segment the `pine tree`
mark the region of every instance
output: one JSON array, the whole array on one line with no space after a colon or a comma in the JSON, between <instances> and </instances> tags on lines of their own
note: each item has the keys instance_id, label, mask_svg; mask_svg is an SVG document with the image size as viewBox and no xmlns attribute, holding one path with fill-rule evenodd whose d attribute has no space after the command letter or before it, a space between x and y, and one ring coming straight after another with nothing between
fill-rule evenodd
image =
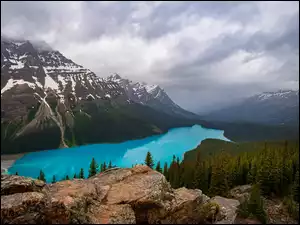
<instances>
[{"instance_id":1,"label":"pine tree","mask_svg":"<svg viewBox=\"0 0 300 225\"><path fill-rule=\"evenodd\" d=\"M88 177L92 177L92 176L96 175L97 171L97 167L98 167L96 162L94 158L92 158L92 160L90 164L89 174Z\"/></svg>"},{"instance_id":2,"label":"pine tree","mask_svg":"<svg viewBox=\"0 0 300 225\"><path fill-rule=\"evenodd\" d=\"M163 173L166 179L169 180L168 171L168 165L166 161L164 164L164 168Z\"/></svg>"},{"instance_id":3,"label":"pine tree","mask_svg":"<svg viewBox=\"0 0 300 225\"><path fill-rule=\"evenodd\" d=\"M260 185L260 187L262 191L262 193L267 195L272 193L273 191L274 193L274 188L276 183L276 179L273 172L274 170L272 166L274 159L271 154L270 148L263 151L265 155L261 156L264 159L260 162L262 162L258 169L257 174L257 181Z\"/></svg>"},{"instance_id":4,"label":"pine tree","mask_svg":"<svg viewBox=\"0 0 300 225\"><path fill-rule=\"evenodd\" d=\"M40 169L40 174L38 178L38 179L43 181L46 182L45 175L43 171L41 170Z\"/></svg>"},{"instance_id":5,"label":"pine tree","mask_svg":"<svg viewBox=\"0 0 300 225\"><path fill-rule=\"evenodd\" d=\"M299 187L299 170L296 172L295 179L294 183L292 187L292 191L293 199L298 202L299 202L299 190L300 192Z\"/></svg>"},{"instance_id":6,"label":"pine tree","mask_svg":"<svg viewBox=\"0 0 300 225\"><path fill-rule=\"evenodd\" d=\"M160 166L160 161L158 161L156 166L155 170L161 173L162 173L162 170Z\"/></svg>"},{"instance_id":7,"label":"pine tree","mask_svg":"<svg viewBox=\"0 0 300 225\"><path fill-rule=\"evenodd\" d=\"M215 161L212 166L212 173L210 187L210 191L209 189L210 194L215 195L223 195L227 193L229 189L228 180L228 171L226 171L226 166L228 162L228 155L223 152L216 157Z\"/></svg>"},{"instance_id":8,"label":"pine tree","mask_svg":"<svg viewBox=\"0 0 300 225\"><path fill-rule=\"evenodd\" d=\"M260 188L258 184L257 184L252 187L252 188L248 204L248 210L254 215L264 224L266 224L267 220L266 222L267 218L266 213L264 209L263 199L261 197L260 192Z\"/></svg>"},{"instance_id":9,"label":"pine tree","mask_svg":"<svg viewBox=\"0 0 300 225\"><path fill-rule=\"evenodd\" d=\"M110 161L109 160L108 169L112 168L112 162Z\"/></svg>"},{"instance_id":10,"label":"pine tree","mask_svg":"<svg viewBox=\"0 0 300 225\"><path fill-rule=\"evenodd\" d=\"M53 175L52 182L52 183L56 183L56 179L55 175Z\"/></svg>"},{"instance_id":11,"label":"pine tree","mask_svg":"<svg viewBox=\"0 0 300 225\"><path fill-rule=\"evenodd\" d=\"M180 185L180 168L178 163L177 162L176 157L177 156L173 155L173 160L168 171L169 179L169 181L172 187L174 188L178 188Z\"/></svg>"},{"instance_id":12,"label":"pine tree","mask_svg":"<svg viewBox=\"0 0 300 225\"><path fill-rule=\"evenodd\" d=\"M70 180L68 175L67 174L65 180Z\"/></svg>"},{"instance_id":13,"label":"pine tree","mask_svg":"<svg viewBox=\"0 0 300 225\"><path fill-rule=\"evenodd\" d=\"M197 189L199 189L206 193L208 189L207 176L206 178L207 172L206 163L205 161L201 161L196 167L194 171L193 183L193 187Z\"/></svg>"},{"instance_id":14,"label":"pine tree","mask_svg":"<svg viewBox=\"0 0 300 225\"><path fill-rule=\"evenodd\" d=\"M77 177L76 173L74 173L73 179L76 179Z\"/></svg>"},{"instance_id":15,"label":"pine tree","mask_svg":"<svg viewBox=\"0 0 300 225\"><path fill-rule=\"evenodd\" d=\"M256 162L254 160L251 165L251 168L248 173L247 178L247 183L252 184L256 182L256 178L257 170Z\"/></svg>"},{"instance_id":16,"label":"pine tree","mask_svg":"<svg viewBox=\"0 0 300 225\"><path fill-rule=\"evenodd\" d=\"M79 177L80 179L84 179L85 178L84 175L84 171L82 167L80 170Z\"/></svg>"},{"instance_id":17,"label":"pine tree","mask_svg":"<svg viewBox=\"0 0 300 225\"><path fill-rule=\"evenodd\" d=\"M16 172L15 175L18 175L18 172Z\"/></svg>"},{"instance_id":18,"label":"pine tree","mask_svg":"<svg viewBox=\"0 0 300 225\"><path fill-rule=\"evenodd\" d=\"M103 171L106 171L107 167L106 168L106 163L104 161L103 166Z\"/></svg>"},{"instance_id":19,"label":"pine tree","mask_svg":"<svg viewBox=\"0 0 300 225\"><path fill-rule=\"evenodd\" d=\"M148 150L145 160L145 164L151 168L153 168L154 165L152 156L150 152Z\"/></svg>"}]
</instances>

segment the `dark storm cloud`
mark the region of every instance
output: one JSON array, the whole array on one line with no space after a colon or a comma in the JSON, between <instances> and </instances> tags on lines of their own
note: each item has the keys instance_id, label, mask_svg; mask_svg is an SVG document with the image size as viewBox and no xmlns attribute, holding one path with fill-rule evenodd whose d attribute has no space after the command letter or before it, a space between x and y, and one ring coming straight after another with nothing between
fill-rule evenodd
<instances>
[{"instance_id":1,"label":"dark storm cloud","mask_svg":"<svg viewBox=\"0 0 300 225\"><path fill-rule=\"evenodd\" d=\"M160 84L178 104L188 109L201 112L232 103L243 97L247 97L257 92L275 90L281 88L297 88L299 79L299 2L217 2L213 1L195 2L186 1L178 2L128 2L1 2L1 33L14 37L32 39L42 39L74 61L87 67L103 77L115 72L132 79Z\"/></svg>"}]
</instances>

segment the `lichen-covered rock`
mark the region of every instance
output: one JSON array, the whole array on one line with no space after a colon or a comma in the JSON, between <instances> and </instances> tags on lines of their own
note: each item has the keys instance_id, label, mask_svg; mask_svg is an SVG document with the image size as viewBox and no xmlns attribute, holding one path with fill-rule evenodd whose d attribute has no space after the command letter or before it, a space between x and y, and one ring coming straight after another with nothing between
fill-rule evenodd
<instances>
[{"instance_id":1,"label":"lichen-covered rock","mask_svg":"<svg viewBox=\"0 0 300 225\"><path fill-rule=\"evenodd\" d=\"M135 214L131 206L127 204L115 205L100 205L94 204L91 208L88 213L91 222L95 224L134 224L136 223Z\"/></svg>"},{"instance_id":2,"label":"lichen-covered rock","mask_svg":"<svg viewBox=\"0 0 300 225\"><path fill-rule=\"evenodd\" d=\"M97 188L92 182L88 182L82 179L76 179L71 181L69 180L63 181L48 185L44 187L43 191L49 198L47 204L47 211L46 209L47 221L50 223L88 223L92 221L87 214L91 205L95 204L102 201L106 194L109 188L108 186L104 186Z\"/></svg>"},{"instance_id":3,"label":"lichen-covered rock","mask_svg":"<svg viewBox=\"0 0 300 225\"><path fill-rule=\"evenodd\" d=\"M107 204L117 204L124 203L133 205L153 205L162 206L161 202L165 199L171 196L173 191L171 187L162 174L157 172L150 169L148 172L143 171L140 173L133 173L132 175L125 178L121 181L117 183L112 184L110 189L107 194Z\"/></svg>"},{"instance_id":4,"label":"lichen-covered rock","mask_svg":"<svg viewBox=\"0 0 300 225\"><path fill-rule=\"evenodd\" d=\"M179 188L174 191L175 194L173 199L172 200L170 207L165 207L165 209L169 209L169 210L166 217L160 220L164 223L186 224L197 223L200 221L200 217L201 217L200 213L201 205L206 201L208 197L206 195L202 194L202 191L197 189L193 190L185 188Z\"/></svg>"},{"instance_id":5,"label":"lichen-covered rock","mask_svg":"<svg viewBox=\"0 0 300 225\"><path fill-rule=\"evenodd\" d=\"M1 177L1 196L4 195L8 195L16 193L33 192L40 192L44 186L45 184L43 181L35 179L19 176L2 174Z\"/></svg>"},{"instance_id":6,"label":"lichen-covered rock","mask_svg":"<svg viewBox=\"0 0 300 225\"><path fill-rule=\"evenodd\" d=\"M1 223L8 224L8 223L12 224L33 223L43 223L45 220L45 206L46 200L44 194L36 192L26 192L24 193L16 193L14 194L1 196Z\"/></svg>"},{"instance_id":7,"label":"lichen-covered rock","mask_svg":"<svg viewBox=\"0 0 300 225\"><path fill-rule=\"evenodd\" d=\"M214 202L218 204L220 208L219 212L217 215L216 220L217 220L216 224L234 224L235 219L237 215L236 211L238 206L240 203L238 200L225 198L220 196L215 196L208 201L210 202Z\"/></svg>"},{"instance_id":8,"label":"lichen-covered rock","mask_svg":"<svg viewBox=\"0 0 300 225\"><path fill-rule=\"evenodd\" d=\"M248 199L249 198L252 186L250 185L240 185L242 186L238 186L230 190L229 193L230 197L231 197L240 201L240 203L241 203Z\"/></svg>"}]
</instances>

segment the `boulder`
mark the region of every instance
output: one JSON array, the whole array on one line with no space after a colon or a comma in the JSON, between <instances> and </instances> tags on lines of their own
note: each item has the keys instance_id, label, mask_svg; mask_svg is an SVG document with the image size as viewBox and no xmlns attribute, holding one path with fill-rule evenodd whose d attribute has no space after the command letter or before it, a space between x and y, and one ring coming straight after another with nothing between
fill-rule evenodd
<instances>
[{"instance_id":1,"label":"boulder","mask_svg":"<svg viewBox=\"0 0 300 225\"><path fill-rule=\"evenodd\" d=\"M32 192L40 192L45 185L43 181L35 179L19 176L2 174L1 177L1 196L4 195L8 195L17 193Z\"/></svg>"},{"instance_id":2,"label":"boulder","mask_svg":"<svg viewBox=\"0 0 300 225\"><path fill-rule=\"evenodd\" d=\"M82 179L76 179L71 181L69 180L63 181L48 185L43 188L43 193L45 193L48 197L46 215L48 223L89 223L90 219L87 215L88 209L89 211L89 206L99 199L103 198L103 192L98 194L95 185Z\"/></svg>"},{"instance_id":3,"label":"boulder","mask_svg":"<svg viewBox=\"0 0 300 225\"><path fill-rule=\"evenodd\" d=\"M29 223L40 224L44 223L45 219L45 213L44 215L46 199L44 194L37 192L26 192L24 193L17 193L9 195L1 195L1 223L4 224L10 223L15 224Z\"/></svg>"},{"instance_id":4,"label":"boulder","mask_svg":"<svg viewBox=\"0 0 300 225\"><path fill-rule=\"evenodd\" d=\"M252 186L250 185L240 185L242 186L238 186L234 188L229 191L229 195L230 197L238 200L242 203L243 202L249 198Z\"/></svg>"},{"instance_id":5,"label":"boulder","mask_svg":"<svg viewBox=\"0 0 300 225\"><path fill-rule=\"evenodd\" d=\"M240 205L240 202L238 200L234 199L230 199L219 196L215 196L209 200L209 202L213 202L217 204L219 206L219 210L216 216L216 224L234 224L235 219L237 215L236 211L238 206Z\"/></svg>"},{"instance_id":6,"label":"boulder","mask_svg":"<svg viewBox=\"0 0 300 225\"><path fill-rule=\"evenodd\" d=\"M201 216L201 208L202 204L206 202L208 197L202 193L202 191L198 189L193 190L185 188L179 188L174 191L174 198L169 206L165 205L164 209L167 209L167 212L165 218L161 218L162 223L188 224L195 223L199 223ZM153 220L149 222L154 222Z\"/></svg>"}]
</instances>

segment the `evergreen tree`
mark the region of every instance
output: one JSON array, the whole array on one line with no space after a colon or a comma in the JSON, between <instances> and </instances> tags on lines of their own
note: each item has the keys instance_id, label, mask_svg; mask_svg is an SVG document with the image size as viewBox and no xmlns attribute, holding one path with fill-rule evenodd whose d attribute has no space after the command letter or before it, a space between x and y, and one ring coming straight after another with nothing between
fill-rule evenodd
<instances>
[{"instance_id":1,"label":"evergreen tree","mask_svg":"<svg viewBox=\"0 0 300 225\"><path fill-rule=\"evenodd\" d=\"M55 175L53 175L52 182L52 183L56 183L56 179Z\"/></svg>"},{"instance_id":2,"label":"evergreen tree","mask_svg":"<svg viewBox=\"0 0 300 225\"><path fill-rule=\"evenodd\" d=\"M160 166L160 161L158 161L156 166L155 170L161 173L162 173L162 168Z\"/></svg>"},{"instance_id":3,"label":"evergreen tree","mask_svg":"<svg viewBox=\"0 0 300 225\"><path fill-rule=\"evenodd\" d=\"M92 177L92 176L96 175L97 171L97 168L98 166L94 158L92 158L92 160L90 164L89 174L88 177Z\"/></svg>"},{"instance_id":4,"label":"evergreen tree","mask_svg":"<svg viewBox=\"0 0 300 225\"><path fill-rule=\"evenodd\" d=\"M248 209L251 213L251 214L255 215L257 219L258 219L264 224L266 224L267 220L266 222L267 218L266 213L264 209L263 199L261 197L260 192L260 188L258 184L257 184L252 187L252 188L248 204Z\"/></svg>"},{"instance_id":5,"label":"evergreen tree","mask_svg":"<svg viewBox=\"0 0 300 225\"><path fill-rule=\"evenodd\" d=\"M208 168L206 168L206 163L205 161L201 161L196 167L194 172L193 183L193 188L199 189L203 191L205 194L208 190L208 185L207 176L207 172L206 172Z\"/></svg>"},{"instance_id":6,"label":"evergreen tree","mask_svg":"<svg viewBox=\"0 0 300 225\"><path fill-rule=\"evenodd\" d=\"M299 170L296 172L295 179L294 183L292 187L292 191L293 199L299 203L299 190L300 192L299 187Z\"/></svg>"},{"instance_id":7,"label":"evergreen tree","mask_svg":"<svg viewBox=\"0 0 300 225\"><path fill-rule=\"evenodd\" d=\"M106 163L104 161L103 166L103 171L106 171L107 167L106 168Z\"/></svg>"},{"instance_id":8,"label":"evergreen tree","mask_svg":"<svg viewBox=\"0 0 300 225\"><path fill-rule=\"evenodd\" d=\"M163 173L166 179L169 180L168 171L168 165L166 161L164 164L164 168Z\"/></svg>"},{"instance_id":9,"label":"evergreen tree","mask_svg":"<svg viewBox=\"0 0 300 225\"><path fill-rule=\"evenodd\" d=\"M251 168L248 173L247 178L247 183L252 184L256 182L256 178L257 170L256 162L254 160L251 165L252 165Z\"/></svg>"},{"instance_id":10,"label":"evergreen tree","mask_svg":"<svg viewBox=\"0 0 300 225\"><path fill-rule=\"evenodd\" d=\"M267 222L267 215L264 209L263 199L261 198L260 193L260 189L258 184L257 184L253 186L250 194L250 198L242 202L238 207L237 211L238 215L244 218L253 217L257 218L258 220L264 224L268 223Z\"/></svg>"},{"instance_id":11,"label":"evergreen tree","mask_svg":"<svg viewBox=\"0 0 300 225\"><path fill-rule=\"evenodd\" d=\"M103 164L101 162L100 167L100 172L104 172Z\"/></svg>"},{"instance_id":12,"label":"evergreen tree","mask_svg":"<svg viewBox=\"0 0 300 225\"><path fill-rule=\"evenodd\" d=\"M227 193L229 189L228 180L228 171L226 171L226 165L228 162L228 155L223 152L218 155L213 163L212 167L212 171L210 187L209 192L212 195L223 195Z\"/></svg>"},{"instance_id":13,"label":"evergreen tree","mask_svg":"<svg viewBox=\"0 0 300 225\"><path fill-rule=\"evenodd\" d=\"M40 169L40 174L38 178L38 179L43 181L46 182L45 175L43 171L41 170Z\"/></svg>"},{"instance_id":14,"label":"evergreen tree","mask_svg":"<svg viewBox=\"0 0 300 225\"><path fill-rule=\"evenodd\" d=\"M73 179L76 179L77 177L76 173L74 173Z\"/></svg>"},{"instance_id":15,"label":"evergreen tree","mask_svg":"<svg viewBox=\"0 0 300 225\"><path fill-rule=\"evenodd\" d=\"M65 180L70 180L68 175L67 174Z\"/></svg>"},{"instance_id":16,"label":"evergreen tree","mask_svg":"<svg viewBox=\"0 0 300 225\"><path fill-rule=\"evenodd\" d=\"M180 171L179 164L177 163L175 155L173 155L173 160L168 171L169 179L169 181L172 187L174 188L178 188L180 185Z\"/></svg>"},{"instance_id":17,"label":"evergreen tree","mask_svg":"<svg viewBox=\"0 0 300 225\"><path fill-rule=\"evenodd\" d=\"M18 175L18 172L16 172L15 175Z\"/></svg>"},{"instance_id":18,"label":"evergreen tree","mask_svg":"<svg viewBox=\"0 0 300 225\"><path fill-rule=\"evenodd\" d=\"M148 150L145 160L145 164L151 168L153 168L154 164L152 156L150 152Z\"/></svg>"},{"instance_id":19,"label":"evergreen tree","mask_svg":"<svg viewBox=\"0 0 300 225\"><path fill-rule=\"evenodd\" d=\"M82 167L80 170L79 177L80 179L84 179L85 178L84 175L84 171Z\"/></svg>"},{"instance_id":20,"label":"evergreen tree","mask_svg":"<svg viewBox=\"0 0 300 225\"><path fill-rule=\"evenodd\" d=\"M108 169L112 168L112 162L110 161L109 160Z\"/></svg>"}]
</instances>

